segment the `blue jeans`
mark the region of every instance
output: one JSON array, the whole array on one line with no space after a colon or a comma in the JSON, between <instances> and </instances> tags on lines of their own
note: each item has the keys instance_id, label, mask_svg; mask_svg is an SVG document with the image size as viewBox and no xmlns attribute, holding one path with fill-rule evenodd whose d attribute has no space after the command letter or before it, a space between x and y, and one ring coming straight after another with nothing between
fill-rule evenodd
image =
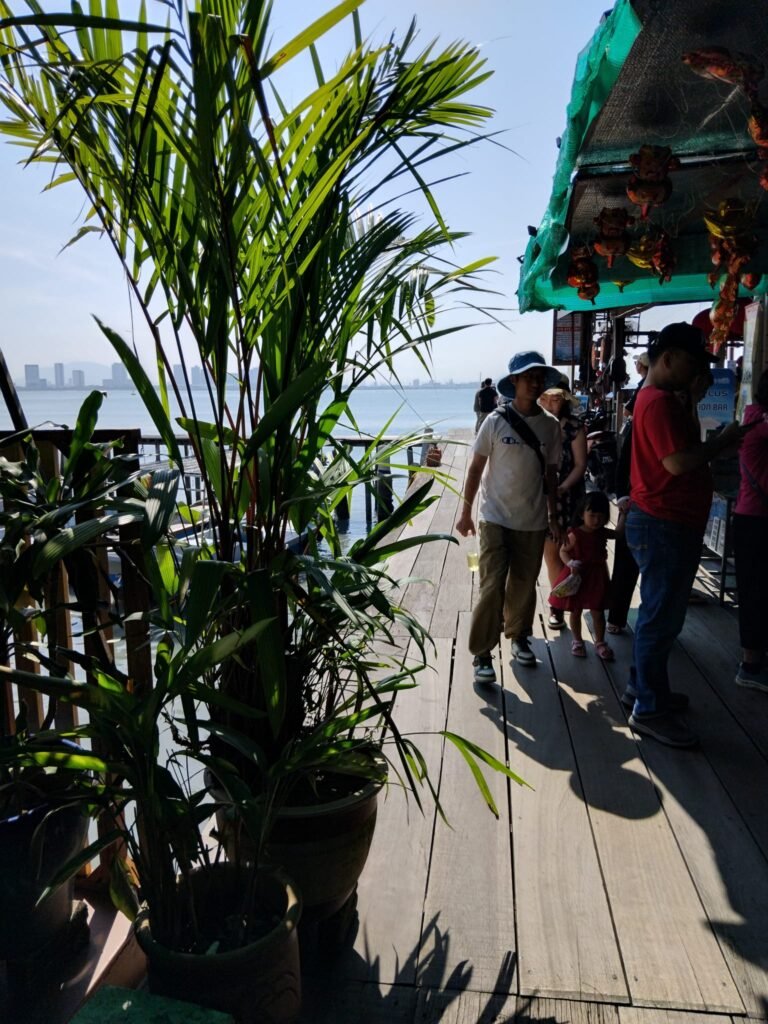
<instances>
[{"instance_id":1,"label":"blue jeans","mask_svg":"<svg viewBox=\"0 0 768 1024\"><path fill-rule=\"evenodd\" d=\"M668 658L675 640L683 628L689 597L701 554L702 532L684 525L649 515L636 508L631 508L626 525L626 540L641 574L641 600L634 637L633 661L627 693L635 698L634 715L664 713L670 691L667 669Z\"/></svg>"}]
</instances>

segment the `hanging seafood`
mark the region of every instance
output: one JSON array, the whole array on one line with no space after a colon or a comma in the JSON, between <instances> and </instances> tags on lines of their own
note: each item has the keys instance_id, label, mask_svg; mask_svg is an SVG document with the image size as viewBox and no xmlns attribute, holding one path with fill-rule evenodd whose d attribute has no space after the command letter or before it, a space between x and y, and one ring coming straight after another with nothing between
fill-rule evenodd
<instances>
[{"instance_id":1,"label":"hanging seafood","mask_svg":"<svg viewBox=\"0 0 768 1024\"><path fill-rule=\"evenodd\" d=\"M763 189L768 190L768 108L764 107L756 97L752 100L749 120L747 124L749 133L758 148L758 157L763 163L760 176L758 182Z\"/></svg>"},{"instance_id":2,"label":"hanging seafood","mask_svg":"<svg viewBox=\"0 0 768 1024\"><path fill-rule=\"evenodd\" d=\"M634 171L627 184L626 193L630 201L641 208L641 220L647 220L649 208L661 205L669 199L672 191L672 184L668 176L669 172L680 167L680 160L673 155L669 147L642 145L637 153L631 154L629 159Z\"/></svg>"},{"instance_id":3,"label":"hanging seafood","mask_svg":"<svg viewBox=\"0 0 768 1024\"><path fill-rule=\"evenodd\" d=\"M734 54L722 47L710 46L684 53L681 60L696 74L732 85L741 86L749 97L754 96L764 71L763 65L750 55Z\"/></svg>"},{"instance_id":4,"label":"hanging seafood","mask_svg":"<svg viewBox=\"0 0 768 1024\"><path fill-rule=\"evenodd\" d=\"M748 290L755 289L762 275L744 270L753 257L757 246L757 239L753 232L753 214L741 200L734 198L722 200L716 210L707 212L704 216L704 222L709 231L709 243L712 262L717 269L708 278L713 287L723 270L725 274L721 281L718 298L714 305L710 316L713 326L709 344L716 355L726 342L735 313L740 282Z\"/></svg>"},{"instance_id":5,"label":"hanging seafood","mask_svg":"<svg viewBox=\"0 0 768 1024\"><path fill-rule=\"evenodd\" d=\"M660 285L667 281L671 281L672 276L672 272L676 264L676 259L670 238L666 231L662 230L654 246L651 261L653 269L658 275Z\"/></svg>"},{"instance_id":6,"label":"hanging seafood","mask_svg":"<svg viewBox=\"0 0 768 1024\"><path fill-rule=\"evenodd\" d=\"M763 273L742 273L739 280L747 292L754 292L755 290L763 279Z\"/></svg>"},{"instance_id":7,"label":"hanging seafood","mask_svg":"<svg viewBox=\"0 0 768 1024\"><path fill-rule=\"evenodd\" d=\"M577 289L577 294L580 299L593 302L600 290L598 280L598 269L591 257L590 249L586 246L576 248L572 251L567 273L567 281L568 285Z\"/></svg>"},{"instance_id":8,"label":"hanging seafood","mask_svg":"<svg viewBox=\"0 0 768 1024\"><path fill-rule=\"evenodd\" d=\"M654 269L653 264L653 258L656 242L654 238L648 234L644 234L636 241L631 245L626 254L628 259L636 266L642 269L650 270Z\"/></svg>"},{"instance_id":9,"label":"hanging seafood","mask_svg":"<svg viewBox=\"0 0 768 1024\"><path fill-rule=\"evenodd\" d=\"M739 198L727 198L719 203L716 210L705 213L703 217L706 226L711 234L720 239L730 239L747 233L753 228L753 215Z\"/></svg>"},{"instance_id":10,"label":"hanging seafood","mask_svg":"<svg viewBox=\"0 0 768 1024\"><path fill-rule=\"evenodd\" d=\"M625 254L629 245L629 235L626 229L635 223L635 219L623 208L612 208L604 207L593 222L598 226L600 234L593 244L594 251L605 258L609 269L613 267L613 262L617 256Z\"/></svg>"}]
</instances>

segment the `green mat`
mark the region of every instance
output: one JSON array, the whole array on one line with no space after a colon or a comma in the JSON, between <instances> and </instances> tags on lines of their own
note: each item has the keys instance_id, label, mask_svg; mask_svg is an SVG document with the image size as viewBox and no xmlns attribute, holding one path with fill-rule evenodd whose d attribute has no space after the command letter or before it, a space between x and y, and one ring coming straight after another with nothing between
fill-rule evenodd
<instances>
[{"instance_id":1,"label":"green mat","mask_svg":"<svg viewBox=\"0 0 768 1024\"><path fill-rule=\"evenodd\" d=\"M105 986L97 991L71 1020L69 1024L234 1024L234 1019L228 1014L200 1007L196 1005L153 995L146 991Z\"/></svg>"}]
</instances>

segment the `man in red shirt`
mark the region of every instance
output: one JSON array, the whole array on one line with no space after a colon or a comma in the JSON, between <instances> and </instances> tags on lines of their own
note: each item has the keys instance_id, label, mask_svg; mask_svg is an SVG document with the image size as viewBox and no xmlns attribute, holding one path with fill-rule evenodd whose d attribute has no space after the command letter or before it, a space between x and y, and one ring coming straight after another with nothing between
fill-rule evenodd
<instances>
[{"instance_id":1,"label":"man in red shirt","mask_svg":"<svg viewBox=\"0 0 768 1024\"><path fill-rule=\"evenodd\" d=\"M626 540L641 573L641 602L636 626L630 679L622 702L633 707L629 722L634 730L673 747L695 746L697 739L680 714L687 707L688 697L670 690L667 667L670 651L684 624L688 598L700 558L702 541L712 498L712 483L708 463L715 457L737 447L744 429L734 422L717 437L702 443L695 422L673 392L686 390L713 357L706 351L704 335L690 324L678 323L666 326L649 347L650 370L635 402L632 431L631 504L626 526Z\"/></svg>"}]
</instances>

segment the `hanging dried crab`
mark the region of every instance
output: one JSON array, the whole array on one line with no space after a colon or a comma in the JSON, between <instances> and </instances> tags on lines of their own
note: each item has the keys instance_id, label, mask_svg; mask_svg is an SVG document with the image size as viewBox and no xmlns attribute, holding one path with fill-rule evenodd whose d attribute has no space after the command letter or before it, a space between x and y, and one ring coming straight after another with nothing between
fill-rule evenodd
<instances>
[{"instance_id":1,"label":"hanging dried crab","mask_svg":"<svg viewBox=\"0 0 768 1024\"><path fill-rule=\"evenodd\" d=\"M642 145L637 153L630 154L629 160L634 169L626 187L626 193L630 201L641 208L641 220L647 220L649 208L661 205L669 199L672 191L672 184L668 176L669 172L680 167L680 162L667 146Z\"/></svg>"},{"instance_id":2,"label":"hanging dried crab","mask_svg":"<svg viewBox=\"0 0 768 1024\"><path fill-rule=\"evenodd\" d=\"M586 301L591 301L594 305L594 300L600 290L598 279L598 269L593 260L588 246L581 246L572 251L567 273L567 282L569 286L575 287L579 298Z\"/></svg>"},{"instance_id":3,"label":"hanging dried crab","mask_svg":"<svg viewBox=\"0 0 768 1024\"><path fill-rule=\"evenodd\" d=\"M635 224L635 219L623 208L614 208L604 207L594 221L600 232L598 237L593 244L594 251L605 258L609 269L612 268L615 257L626 253L630 240L627 228Z\"/></svg>"}]
</instances>

